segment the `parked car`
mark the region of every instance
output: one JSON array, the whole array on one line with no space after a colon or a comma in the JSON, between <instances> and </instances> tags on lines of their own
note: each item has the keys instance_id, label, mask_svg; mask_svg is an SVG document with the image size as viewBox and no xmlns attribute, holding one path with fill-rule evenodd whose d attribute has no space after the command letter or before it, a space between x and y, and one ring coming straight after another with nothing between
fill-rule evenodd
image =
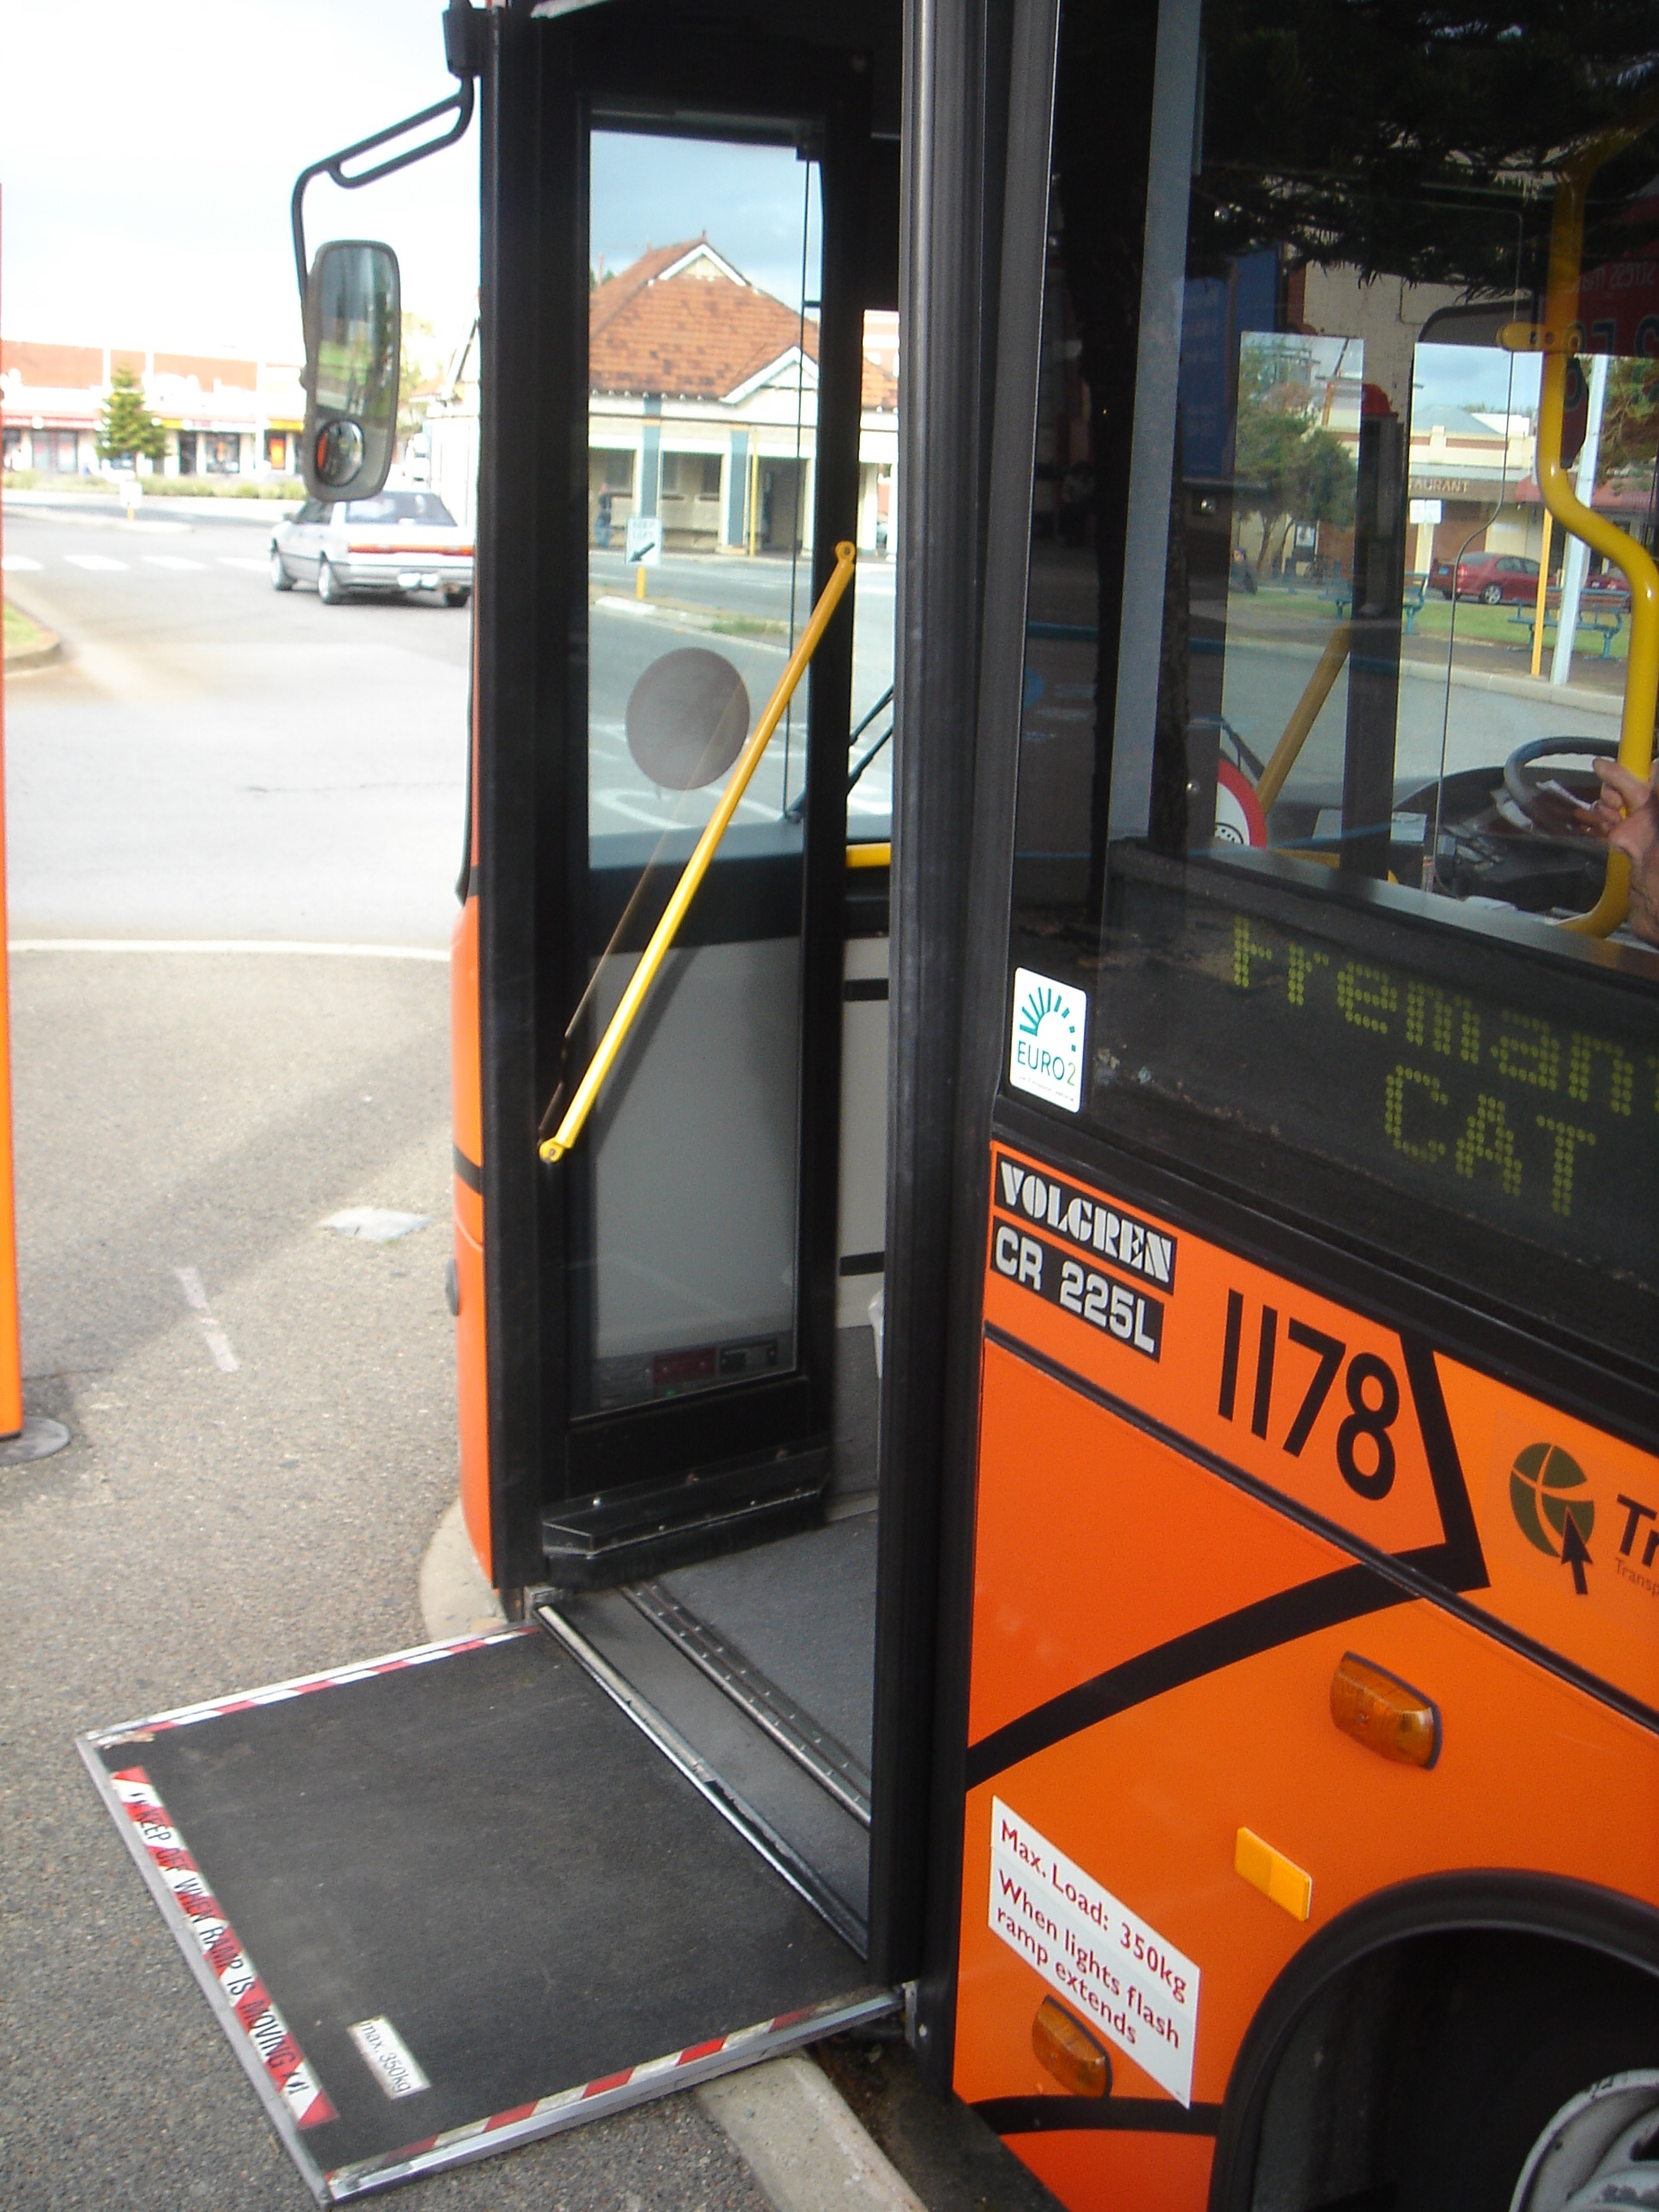
<instances>
[{"instance_id":1,"label":"parked car","mask_svg":"<svg viewBox=\"0 0 1659 2212\"><path fill-rule=\"evenodd\" d=\"M1456 597L1474 598L1491 606L1508 602L1534 602L1538 588L1539 564L1536 560L1517 556L1482 552L1466 555L1457 564ZM1449 599L1452 596L1452 562L1437 559L1431 567L1427 588Z\"/></svg>"},{"instance_id":2,"label":"parked car","mask_svg":"<svg viewBox=\"0 0 1659 2212\"><path fill-rule=\"evenodd\" d=\"M1631 588L1627 580L1619 570L1608 568L1586 576L1583 587L1583 600L1593 607L1604 611L1627 611L1631 605Z\"/></svg>"},{"instance_id":3,"label":"parked car","mask_svg":"<svg viewBox=\"0 0 1659 2212\"><path fill-rule=\"evenodd\" d=\"M434 492L416 488L389 487L370 498L331 504L310 500L276 526L270 544L271 582L276 591L290 591L297 581L313 582L325 604L334 605L358 593L404 594L441 591L447 605L465 605L473 583L473 544Z\"/></svg>"}]
</instances>

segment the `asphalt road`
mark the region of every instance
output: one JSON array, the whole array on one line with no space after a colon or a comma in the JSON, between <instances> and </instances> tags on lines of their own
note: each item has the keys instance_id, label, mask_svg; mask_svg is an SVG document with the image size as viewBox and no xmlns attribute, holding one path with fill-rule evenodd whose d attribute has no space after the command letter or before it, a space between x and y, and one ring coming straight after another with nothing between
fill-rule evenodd
<instances>
[{"instance_id":1,"label":"asphalt road","mask_svg":"<svg viewBox=\"0 0 1659 2212\"><path fill-rule=\"evenodd\" d=\"M311 592L273 592L265 562L265 532L248 523L15 509L7 504L4 554L7 594L65 639L65 660L15 678L8 687L6 738L13 934L306 938L447 946L462 836L470 615L435 602L367 601L325 609Z\"/></svg>"},{"instance_id":2,"label":"asphalt road","mask_svg":"<svg viewBox=\"0 0 1659 2212\"><path fill-rule=\"evenodd\" d=\"M4 559L8 595L67 641L65 661L15 678L8 702L13 933L276 937L445 945L462 830L470 616L432 599L367 599L325 608L309 588L274 592L264 551L269 532L238 502L226 516L167 514L161 500L132 522L106 507L7 507ZM674 794L654 787L628 754L627 699L650 661L687 645L722 653L739 671L757 718L787 660L793 580L787 561L667 556L648 576L641 606L621 554L592 555L591 823L597 834L702 822L714 793ZM894 571L875 559L856 585L854 720L875 704L892 678ZM771 746L741 807L743 820L773 819L801 787L803 720L798 710ZM854 834L883 835L890 815L890 749L877 757L851 801ZM810 612L810 563L801 561L793 580L797 624ZM777 626L757 635L686 623L684 608L726 623Z\"/></svg>"},{"instance_id":3,"label":"asphalt road","mask_svg":"<svg viewBox=\"0 0 1659 2212\"><path fill-rule=\"evenodd\" d=\"M309 2203L72 1749L76 1732L418 1642L417 1564L455 1488L453 1334L442 1293L449 1195L447 938L459 843L468 617L430 605L321 607L309 593L277 596L252 567L262 538L246 524L67 518L7 510L7 588L66 638L66 661L7 686L13 939L304 939L399 946L428 957L42 949L11 957L21 1282L27 1406L70 1425L70 1448L38 1464L0 1468L0 1609L9 1645L0 1703L0 2198L10 2212L191 2206L294 2212ZM687 2097L406 2191L409 2206L761 2212L764 2201L741 2160ZM337 1209L369 1203L429 1217L428 1227L382 1247L320 1226Z\"/></svg>"}]
</instances>

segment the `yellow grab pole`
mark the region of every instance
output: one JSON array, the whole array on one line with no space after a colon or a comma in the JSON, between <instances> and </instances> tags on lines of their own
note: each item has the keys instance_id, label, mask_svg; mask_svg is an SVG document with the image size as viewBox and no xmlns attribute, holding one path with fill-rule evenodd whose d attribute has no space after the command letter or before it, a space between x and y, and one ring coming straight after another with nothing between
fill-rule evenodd
<instances>
[{"instance_id":1,"label":"yellow grab pole","mask_svg":"<svg viewBox=\"0 0 1659 2212\"><path fill-rule=\"evenodd\" d=\"M1619 753L1620 764L1646 783L1652 769L1656 707L1659 707L1659 569L1648 552L1630 536L1579 501L1561 461L1568 358L1583 341L1577 323L1585 206L1589 181L1598 170L1651 125L1658 110L1650 106L1639 118L1594 140L1560 174L1553 215L1545 321L1542 327L1513 324L1500 333L1500 341L1513 349L1543 353L1537 449L1537 475L1545 507L1564 527L1612 561L1626 575L1632 594L1631 629ZM1604 888L1593 908L1560 925L1574 932L1605 938L1622 924L1628 911L1629 860L1624 854L1609 848Z\"/></svg>"},{"instance_id":2,"label":"yellow grab pole","mask_svg":"<svg viewBox=\"0 0 1659 2212\"><path fill-rule=\"evenodd\" d=\"M852 578L856 561L856 547L845 541L836 546L836 566L769 702L739 756L714 814L704 829L558 1127L538 1148L542 1159L556 1163L574 1146L658 973L739 802Z\"/></svg>"},{"instance_id":3,"label":"yellow grab pole","mask_svg":"<svg viewBox=\"0 0 1659 2212\"><path fill-rule=\"evenodd\" d=\"M1549 560L1553 517L1547 506L1543 514L1542 540L1538 584L1535 602L1534 634L1531 657L1530 674L1534 679L1540 676Z\"/></svg>"},{"instance_id":4,"label":"yellow grab pole","mask_svg":"<svg viewBox=\"0 0 1659 2212\"><path fill-rule=\"evenodd\" d=\"M1350 623L1339 622L1259 781L1255 793L1264 817L1273 808L1350 651L1352 629Z\"/></svg>"}]
</instances>

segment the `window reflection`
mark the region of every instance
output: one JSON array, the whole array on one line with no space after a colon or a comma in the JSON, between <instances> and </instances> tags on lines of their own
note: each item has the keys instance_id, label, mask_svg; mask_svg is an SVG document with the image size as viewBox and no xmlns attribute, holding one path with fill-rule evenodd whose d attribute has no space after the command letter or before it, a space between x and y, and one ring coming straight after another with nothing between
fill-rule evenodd
<instances>
[{"instance_id":1,"label":"window reflection","mask_svg":"<svg viewBox=\"0 0 1659 2212\"><path fill-rule=\"evenodd\" d=\"M1468 13L1407 18L1315 0L1289 19L1250 0L1166 1L1162 27L1085 0L1062 13L1039 387L1011 965L1088 984L1093 1006L1084 1111L1121 1135L1470 1281L1492 1279L1480 1237L1510 1239L1530 1303L1633 1346L1656 1310L1648 1219L1659 1196L1659 1110L1645 1049L1659 946L1659 826L1650 787L1659 643L1644 644L1659 517L1659 58L1561 4L1534 9L1522 39ZM1143 134L1102 132L1099 117L1146 110Z\"/></svg>"}]
</instances>

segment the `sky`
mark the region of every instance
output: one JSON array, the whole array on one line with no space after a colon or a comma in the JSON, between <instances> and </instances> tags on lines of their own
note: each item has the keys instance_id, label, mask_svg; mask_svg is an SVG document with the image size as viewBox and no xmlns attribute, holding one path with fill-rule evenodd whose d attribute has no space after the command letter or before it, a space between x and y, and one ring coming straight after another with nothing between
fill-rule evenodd
<instances>
[{"instance_id":1,"label":"sky","mask_svg":"<svg viewBox=\"0 0 1659 2212\"><path fill-rule=\"evenodd\" d=\"M798 308L801 296L803 217L808 219L807 298L817 297L820 229L817 165L805 165L787 149L655 140L632 135L601 133L594 139L591 176L591 255L595 268L602 254L606 272L625 266L649 246L668 245L708 231L710 243L760 287Z\"/></svg>"},{"instance_id":2,"label":"sky","mask_svg":"<svg viewBox=\"0 0 1659 2212\"><path fill-rule=\"evenodd\" d=\"M1481 412L1533 414L1538 404L1540 380L1540 356L1511 356L1497 349L1429 344L1418 349L1414 370L1413 416L1419 421L1425 419L1425 410L1437 403Z\"/></svg>"},{"instance_id":3,"label":"sky","mask_svg":"<svg viewBox=\"0 0 1659 2212\"><path fill-rule=\"evenodd\" d=\"M74 59L37 4L0 0L0 325L12 337L299 359L302 343L288 214L292 182L301 167L446 96L454 88L443 63L441 0L76 0ZM790 150L728 147L691 154L675 142L612 139L595 148L593 247L616 269L644 248L708 231L712 242L768 289L799 301L803 170ZM346 194L321 179L309 188L305 215L309 249L331 236L386 239L400 258L404 308L432 321L445 349L470 328L477 284L478 125L459 144L382 183ZM48 74L15 62L40 50L43 26L64 66Z\"/></svg>"}]
</instances>

